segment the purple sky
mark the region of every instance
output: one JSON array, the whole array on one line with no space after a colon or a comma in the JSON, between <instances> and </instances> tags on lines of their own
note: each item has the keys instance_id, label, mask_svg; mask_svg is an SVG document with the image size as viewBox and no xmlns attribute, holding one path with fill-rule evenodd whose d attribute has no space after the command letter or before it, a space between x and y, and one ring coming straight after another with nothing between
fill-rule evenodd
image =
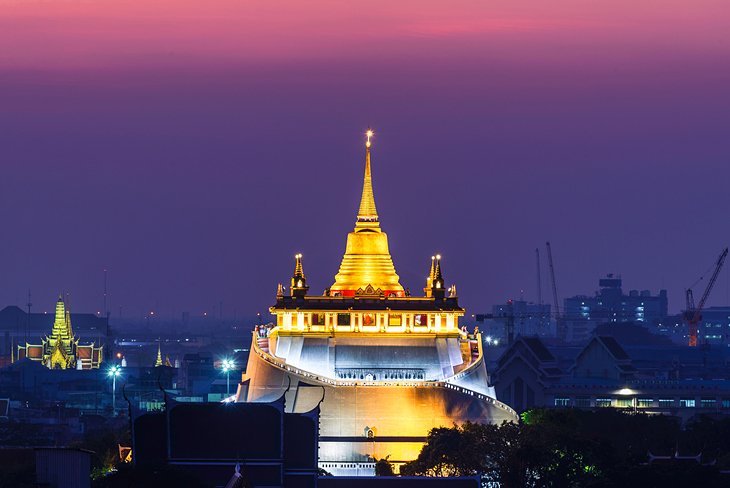
<instances>
[{"instance_id":1,"label":"purple sky","mask_svg":"<svg viewBox=\"0 0 730 488\"><path fill-rule=\"evenodd\" d=\"M75 311L100 310L104 267L108 270L113 315L138 316L153 309L162 315L216 313L221 300L226 315L251 315L271 305L277 282L289 280L295 252L302 252L311 288L318 293L332 283L357 211L363 165L365 128L374 126L373 171L376 202L402 284L420 293L432 253L441 252L447 283L455 282L469 314L511 297L536 298L534 249L552 241L560 297L593 292L602 273L622 273L625 289L669 289L671 310L682 307L683 289L703 273L730 241L730 137L730 14L721 2L585 2L519 2L509 8L462 1L447 7L420 2L391 7L376 1L367 13L328 2L307 9L279 2L224 2L214 11L201 2L157 0L144 7L116 0L104 5L84 2L7 2L0 9L0 214L0 304L23 304L31 287L36 310L51 310L58 290L70 291ZM709 304L730 304L730 272L724 270ZM544 267L543 296L551 294Z\"/></svg>"}]
</instances>

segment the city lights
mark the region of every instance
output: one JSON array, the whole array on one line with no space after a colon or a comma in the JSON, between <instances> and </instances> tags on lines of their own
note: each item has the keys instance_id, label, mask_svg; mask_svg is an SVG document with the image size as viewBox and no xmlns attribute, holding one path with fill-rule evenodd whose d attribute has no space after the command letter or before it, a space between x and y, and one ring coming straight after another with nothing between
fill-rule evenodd
<instances>
[{"instance_id":1,"label":"city lights","mask_svg":"<svg viewBox=\"0 0 730 488\"><path fill-rule=\"evenodd\" d=\"M235 362L231 359L226 358L222 361L221 366L222 370L226 373L227 379L227 396L230 396L230 373L235 367Z\"/></svg>"},{"instance_id":2,"label":"city lights","mask_svg":"<svg viewBox=\"0 0 730 488\"><path fill-rule=\"evenodd\" d=\"M113 365L108 369L107 375L112 378L113 383L112 390L112 407L113 415L116 415L116 380L121 374L121 368L117 365Z\"/></svg>"}]
</instances>

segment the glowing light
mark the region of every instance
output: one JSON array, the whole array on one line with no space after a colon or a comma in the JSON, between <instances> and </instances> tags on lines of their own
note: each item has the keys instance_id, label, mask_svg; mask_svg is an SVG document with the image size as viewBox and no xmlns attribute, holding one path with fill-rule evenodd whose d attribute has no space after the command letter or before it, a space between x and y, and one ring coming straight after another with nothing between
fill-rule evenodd
<instances>
[{"instance_id":1,"label":"glowing light","mask_svg":"<svg viewBox=\"0 0 730 488\"><path fill-rule=\"evenodd\" d=\"M627 395L625 396L634 395L638 393L638 392L629 388L622 388L616 392L616 394L621 395Z\"/></svg>"},{"instance_id":2,"label":"glowing light","mask_svg":"<svg viewBox=\"0 0 730 488\"><path fill-rule=\"evenodd\" d=\"M439 254L437 254L436 257L437 260L440 260L441 259L441 255Z\"/></svg>"},{"instance_id":3,"label":"glowing light","mask_svg":"<svg viewBox=\"0 0 730 488\"><path fill-rule=\"evenodd\" d=\"M109 377L115 378L121 375L121 369L119 366L115 365L110 367L107 373Z\"/></svg>"},{"instance_id":4,"label":"glowing light","mask_svg":"<svg viewBox=\"0 0 730 488\"><path fill-rule=\"evenodd\" d=\"M222 364L222 368L223 372L228 372L234 369L235 369L235 363L233 360L229 359L224 359L221 364Z\"/></svg>"}]
</instances>

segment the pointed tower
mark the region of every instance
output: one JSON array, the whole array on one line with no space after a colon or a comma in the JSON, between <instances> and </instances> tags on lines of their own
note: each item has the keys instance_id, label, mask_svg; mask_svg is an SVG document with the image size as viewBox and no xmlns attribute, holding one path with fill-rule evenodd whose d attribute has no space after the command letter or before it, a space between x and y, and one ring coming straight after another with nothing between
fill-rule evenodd
<instances>
[{"instance_id":1,"label":"pointed tower","mask_svg":"<svg viewBox=\"0 0 730 488\"><path fill-rule=\"evenodd\" d=\"M55 317L51 335L49 338L51 342L55 342L59 337L64 345L68 345L74 338L71 323L70 312L66 307L65 302L60 294L56 304Z\"/></svg>"},{"instance_id":2,"label":"pointed tower","mask_svg":"<svg viewBox=\"0 0 730 488\"><path fill-rule=\"evenodd\" d=\"M306 284L306 279L303 271L302 260L302 254L300 253L295 255L295 270L291 280L291 296L302 297L306 295L309 288Z\"/></svg>"},{"instance_id":3,"label":"pointed tower","mask_svg":"<svg viewBox=\"0 0 730 488\"><path fill-rule=\"evenodd\" d=\"M161 345L159 341L158 344L158 349L157 356L155 364L155 367L160 367L164 364L163 363L161 352Z\"/></svg>"},{"instance_id":4,"label":"pointed tower","mask_svg":"<svg viewBox=\"0 0 730 488\"><path fill-rule=\"evenodd\" d=\"M441 261L441 256L437 254L435 257L435 262L434 277L432 282L432 286L431 293L433 298L440 299L444 299L446 291L445 289L444 280L442 273L440 261Z\"/></svg>"},{"instance_id":5,"label":"pointed tower","mask_svg":"<svg viewBox=\"0 0 730 488\"><path fill-rule=\"evenodd\" d=\"M424 288L425 296L430 298L432 295L432 290L433 282L435 274L435 256L431 256L431 263L429 275L427 278L426 287Z\"/></svg>"},{"instance_id":6,"label":"pointed tower","mask_svg":"<svg viewBox=\"0 0 730 488\"><path fill-rule=\"evenodd\" d=\"M342 261L334 283L330 288L330 294L336 296L353 296L357 294L381 294L387 296L404 296L404 290L400 283L389 252L387 235L381 230L373 193L371 169L371 138L374 132L367 130L365 169L361 199L354 231L348 234L345 254Z\"/></svg>"}]
</instances>

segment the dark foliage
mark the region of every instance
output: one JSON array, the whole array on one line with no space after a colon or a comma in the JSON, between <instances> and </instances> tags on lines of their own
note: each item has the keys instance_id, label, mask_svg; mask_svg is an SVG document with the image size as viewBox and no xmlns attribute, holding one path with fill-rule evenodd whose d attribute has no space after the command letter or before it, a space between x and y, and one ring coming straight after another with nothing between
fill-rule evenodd
<instances>
[{"instance_id":1,"label":"dark foliage","mask_svg":"<svg viewBox=\"0 0 730 488\"><path fill-rule=\"evenodd\" d=\"M385 456L387 457L377 460L376 459L375 468L375 476L394 476L394 472L393 465L390 463L389 458L391 456Z\"/></svg>"},{"instance_id":2,"label":"dark foliage","mask_svg":"<svg viewBox=\"0 0 730 488\"><path fill-rule=\"evenodd\" d=\"M506 422L501 425L466 424L449 428L438 428L431 431L426 444L417 459L401 467L401 474L433 476L481 475L485 483L496 482L505 488L532 487L598 487L621 486L663 487L680 486L722 486L720 468L730 463L730 420L697 419L682 430L678 419L667 416L630 415L615 409L594 411L566 410L537 410L526 413L519 424ZM682 455L695 455L701 452L703 464L717 460L717 465L704 466L692 461L670 461L663 465L648 465L649 453L665 456L675 453L678 449Z\"/></svg>"},{"instance_id":3,"label":"dark foliage","mask_svg":"<svg viewBox=\"0 0 730 488\"><path fill-rule=\"evenodd\" d=\"M178 488L182 486L192 488L202 488L206 486L188 472L172 466L165 466L153 469L135 468L131 465L121 465L117 471L94 481L93 488L143 488L147 487L166 488Z\"/></svg>"}]
</instances>

